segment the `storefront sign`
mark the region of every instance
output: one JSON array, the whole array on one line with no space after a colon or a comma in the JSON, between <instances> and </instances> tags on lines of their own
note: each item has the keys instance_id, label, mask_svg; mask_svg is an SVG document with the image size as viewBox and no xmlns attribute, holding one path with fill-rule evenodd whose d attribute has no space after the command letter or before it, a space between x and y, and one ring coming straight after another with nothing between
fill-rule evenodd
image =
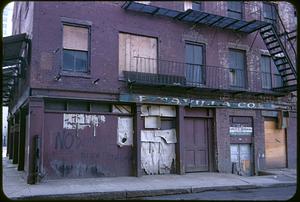
<instances>
[{"instance_id":1,"label":"storefront sign","mask_svg":"<svg viewBox=\"0 0 300 202\"><path fill-rule=\"evenodd\" d=\"M230 135L251 135L252 133L252 127L238 126L240 127L230 127L229 130Z\"/></svg>"},{"instance_id":2,"label":"storefront sign","mask_svg":"<svg viewBox=\"0 0 300 202\"><path fill-rule=\"evenodd\" d=\"M125 94L121 94L119 100L122 101L126 102L145 103L162 104L177 105L183 105L193 107L209 107L218 108L216 107L225 108L229 108L252 109L270 109L268 110L281 109L287 110L291 107L290 106L282 105L278 105L270 103L266 103L246 102L238 102L228 101L218 100L196 99L187 98L175 97L155 96L147 95Z\"/></svg>"}]
</instances>

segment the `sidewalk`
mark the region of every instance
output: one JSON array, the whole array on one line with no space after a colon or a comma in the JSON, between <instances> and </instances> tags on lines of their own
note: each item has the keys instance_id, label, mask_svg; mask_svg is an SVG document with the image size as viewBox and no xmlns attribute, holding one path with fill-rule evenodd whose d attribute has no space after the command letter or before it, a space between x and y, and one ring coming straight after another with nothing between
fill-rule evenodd
<instances>
[{"instance_id":1,"label":"sidewalk","mask_svg":"<svg viewBox=\"0 0 300 202\"><path fill-rule=\"evenodd\" d=\"M3 189L4 193L8 198L15 199L104 199L121 199L169 194L174 194L193 193L211 190L225 190L246 189L262 187L287 186L291 186L296 184L296 171L288 169L272 170L278 173L277 175L271 175L244 177L231 174L219 173L193 173L182 175L157 175L137 177L115 177L95 178L49 180L33 185L28 185L22 177L24 172L17 171L17 166L12 164L6 157L3 160Z\"/></svg>"}]
</instances>

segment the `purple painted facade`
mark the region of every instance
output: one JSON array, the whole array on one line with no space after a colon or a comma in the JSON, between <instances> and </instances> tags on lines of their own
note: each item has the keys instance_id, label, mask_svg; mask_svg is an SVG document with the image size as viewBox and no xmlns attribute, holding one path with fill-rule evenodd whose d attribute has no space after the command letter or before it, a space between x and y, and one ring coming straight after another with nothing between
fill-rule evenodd
<instances>
[{"instance_id":1,"label":"purple painted facade","mask_svg":"<svg viewBox=\"0 0 300 202\"><path fill-rule=\"evenodd\" d=\"M177 21L170 18L150 15L126 10L121 7L125 2L30 2L28 8L21 2L17 2L14 17L14 34L26 32L32 40L31 63L26 72L26 77L20 83L13 102L10 106L11 122L21 108L26 117L26 124L21 126L26 128L24 154L19 155L19 159L24 157L24 169L28 183L34 183L35 178L44 179L63 178L142 175L141 162L141 132L144 128L140 104L119 101L119 93L127 93L144 94L156 96L169 96L200 99L208 99L249 102L279 103L283 100L288 101L295 107L295 102L291 102L290 93L278 96L273 92L255 94L250 92L261 92L262 88L260 71L261 55L269 53L260 35L256 32L248 34L201 25L195 27L191 24ZM239 49L246 51L246 68L251 72L247 74L247 90L250 94L231 94L223 91L215 92L180 90L175 87L170 90L155 86L130 89L126 81L119 79L119 33L127 33L157 38L157 59L185 63L185 42L190 41L205 44L205 57L206 65L227 68L229 64L229 49ZM208 172L232 172L230 148L231 141L229 133L229 116L245 116L252 117L253 123L253 135L250 141L253 149L251 154L253 174L263 169L265 160L261 155L265 153L264 124L263 110L218 108L198 110L176 105L176 160L175 173L184 174L186 170L185 165L185 118L191 116L196 119L200 117L208 118L210 124L208 133L209 139ZM84 75L79 75L61 72L62 58L62 17L91 23L90 44L90 72ZM46 103L49 99L68 101L73 100L107 104L111 106L117 104L126 104L131 107L132 112L126 116L133 117L133 146L117 146L117 136L118 118L126 115L112 112L89 112L58 110L47 110ZM66 129L64 116L69 113L101 116L105 116L105 123L100 124L94 132L92 127L87 127L83 129ZM287 142L287 167L296 168L296 112L294 108L290 113L288 126L286 130ZM226 16L227 8L227 2L203 2L205 12ZM245 20L260 19L260 15L254 12L258 8L262 7L262 2L250 2L245 5L244 14ZM288 29L292 30L295 22L290 23L287 19L294 20L291 4L280 2L280 12L288 9L289 13L280 13L287 24ZM183 11L185 2L151 2L151 5ZM39 136L39 151L40 157L36 163L34 143L34 136ZM222 73L216 74L212 71L208 79L214 79L222 82ZM55 77L61 73L61 81L56 81ZM10 139L9 145L17 144L14 139ZM11 149L9 153L10 158L16 149ZM33 166L38 165L38 175ZM10 134L15 134L14 130L10 130ZM11 128L18 126L10 124ZM93 82L98 79L97 85Z\"/></svg>"}]
</instances>

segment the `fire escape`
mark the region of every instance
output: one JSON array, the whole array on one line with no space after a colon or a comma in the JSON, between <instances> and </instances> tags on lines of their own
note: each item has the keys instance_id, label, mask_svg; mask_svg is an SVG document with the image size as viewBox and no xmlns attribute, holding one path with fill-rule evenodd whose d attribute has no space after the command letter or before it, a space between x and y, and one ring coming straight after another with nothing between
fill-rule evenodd
<instances>
[{"instance_id":1,"label":"fire escape","mask_svg":"<svg viewBox=\"0 0 300 202\"><path fill-rule=\"evenodd\" d=\"M295 48L296 38L296 30L289 31L288 33L280 16L276 7L274 5L274 14L276 15L275 19L277 19L276 24L271 23L265 27L260 30L260 34L280 74L283 81L283 86L278 88L274 88L273 90L280 91L286 91L288 92L295 91L297 88L296 61L297 55Z\"/></svg>"},{"instance_id":2,"label":"fire escape","mask_svg":"<svg viewBox=\"0 0 300 202\"><path fill-rule=\"evenodd\" d=\"M15 95L14 93L18 90L19 80L25 78L25 73L28 66L30 62L31 46L31 41L25 33L6 37L3 38L3 56L2 69L3 75L2 73L3 78L2 97L2 106L9 106L15 99Z\"/></svg>"},{"instance_id":3,"label":"fire escape","mask_svg":"<svg viewBox=\"0 0 300 202\"><path fill-rule=\"evenodd\" d=\"M287 32L279 15L277 9L276 12L277 17L279 20L280 26L284 33L279 33L277 28L272 23L262 20L256 20L247 21L209 13L206 12L189 9L185 11L181 11L164 8L156 6L139 3L132 1L127 1L122 5L122 9L138 12L146 13L155 16L162 16L172 18L176 21L180 21L190 23L194 25L206 25L210 27L215 27L221 29L226 29L246 34L252 33L256 31L260 31L260 34L280 74L280 76L283 82L283 85L279 87L273 87L273 91L280 93L292 92L296 90L297 82L296 69L295 71L296 63L296 51L293 43L296 38L296 32ZM137 72L125 72L128 80L134 80L133 83L138 82L135 80ZM214 87L214 91L218 90L218 87ZM143 78L146 78L146 73L144 73ZM183 81L177 82L182 85Z\"/></svg>"}]
</instances>

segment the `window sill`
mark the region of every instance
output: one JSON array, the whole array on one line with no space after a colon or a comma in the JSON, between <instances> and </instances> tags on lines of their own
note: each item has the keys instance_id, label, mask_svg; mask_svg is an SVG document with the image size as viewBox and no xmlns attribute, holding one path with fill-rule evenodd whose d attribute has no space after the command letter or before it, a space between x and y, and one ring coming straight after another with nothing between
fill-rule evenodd
<instances>
[{"instance_id":1,"label":"window sill","mask_svg":"<svg viewBox=\"0 0 300 202\"><path fill-rule=\"evenodd\" d=\"M59 74L62 76L71 77L79 77L89 79L91 78L91 75L89 73L73 72L63 71Z\"/></svg>"}]
</instances>

